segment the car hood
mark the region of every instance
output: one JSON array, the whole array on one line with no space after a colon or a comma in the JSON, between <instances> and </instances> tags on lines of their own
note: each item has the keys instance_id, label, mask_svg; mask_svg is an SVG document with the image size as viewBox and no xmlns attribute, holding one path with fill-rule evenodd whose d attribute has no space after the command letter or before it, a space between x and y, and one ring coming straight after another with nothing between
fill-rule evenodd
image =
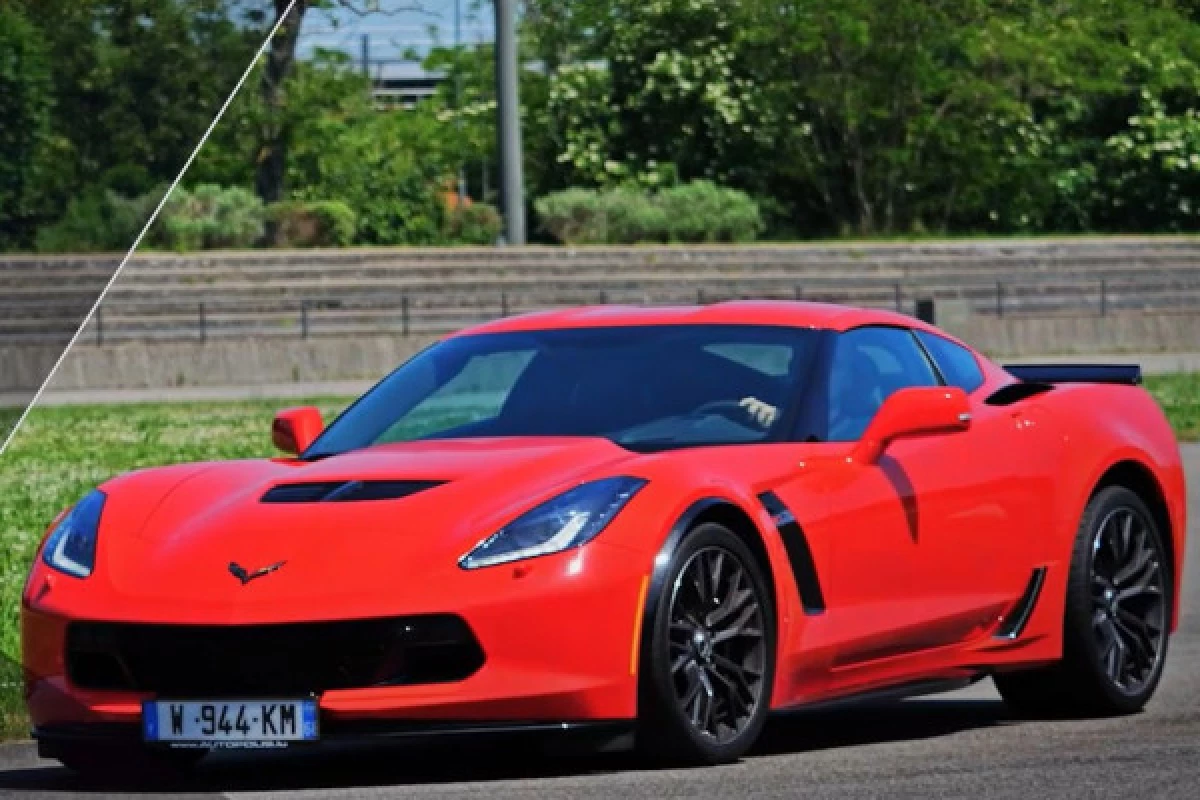
<instances>
[{"instance_id":1,"label":"car hood","mask_svg":"<svg viewBox=\"0 0 1200 800\"><path fill-rule=\"evenodd\" d=\"M283 607L300 598L379 595L402 601L406 588L429 584L441 570L458 570L457 560L476 543L530 507L580 481L612 473L635 456L602 438L513 438L422 442L379 446L313 462L289 460L236 461L143 471L102 486L108 495L100 531L97 573L122 600L164 609L184 601L193 610L207 609L234 616L251 600ZM395 496L385 499L337 501L324 499L329 489L358 481ZM280 486L317 486L300 502L263 502L263 496ZM231 563L251 572L281 564L277 570L245 584L230 572Z\"/></svg>"}]
</instances>

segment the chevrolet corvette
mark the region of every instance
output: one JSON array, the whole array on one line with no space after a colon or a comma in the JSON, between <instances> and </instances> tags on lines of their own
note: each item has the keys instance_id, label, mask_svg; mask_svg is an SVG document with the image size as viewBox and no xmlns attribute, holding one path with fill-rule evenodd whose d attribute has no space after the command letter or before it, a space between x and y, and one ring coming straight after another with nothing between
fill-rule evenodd
<instances>
[{"instance_id":1,"label":"chevrolet corvette","mask_svg":"<svg viewBox=\"0 0 1200 800\"><path fill-rule=\"evenodd\" d=\"M1158 684L1178 614L1185 521L1184 479L1177 442L1134 366L1046 365L1002 367L935 327L899 314L822 304L750 301L681 308L598 307L551 311L499 320L445 338L398 368L326 426L316 408L284 409L272 423L278 458L168 466L121 475L98 487L51 523L23 591L22 625L25 696L40 752L80 771L134 760L183 766L218 748L278 748L354 736L435 736L489 732L617 732L657 758L692 763L724 763L746 754L771 714L849 700L934 693L990 677L1015 714L1089 716L1131 714L1146 704Z\"/></svg>"}]
</instances>

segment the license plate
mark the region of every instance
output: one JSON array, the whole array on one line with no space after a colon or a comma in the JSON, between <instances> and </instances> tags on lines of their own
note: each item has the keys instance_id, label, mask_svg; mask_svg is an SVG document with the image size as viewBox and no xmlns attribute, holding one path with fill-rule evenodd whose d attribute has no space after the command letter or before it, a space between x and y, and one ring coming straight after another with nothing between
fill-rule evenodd
<instances>
[{"instance_id":1,"label":"license plate","mask_svg":"<svg viewBox=\"0 0 1200 800\"><path fill-rule=\"evenodd\" d=\"M266 700L204 701L180 701L168 700L143 702L143 732L145 741L173 745L201 745L213 747L281 747L293 742L315 741L319 738L317 703L315 699L293 700Z\"/></svg>"}]
</instances>

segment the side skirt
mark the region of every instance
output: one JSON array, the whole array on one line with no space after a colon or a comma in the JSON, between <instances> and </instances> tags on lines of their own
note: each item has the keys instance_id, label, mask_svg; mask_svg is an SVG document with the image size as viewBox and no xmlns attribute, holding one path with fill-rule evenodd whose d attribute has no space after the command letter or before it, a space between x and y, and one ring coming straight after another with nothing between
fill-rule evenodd
<instances>
[{"instance_id":1,"label":"side skirt","mask_svg":"<svg viewBox=\"0 0 1200 800\"><path fill-rule=\"evenodd\" d=\"M774 711L775 715L817 711L821 712L874 703L898 701L908 698L954 691L968 687L981 680L989 674L985 670L965 676L954 678L918 680L811 702L804 702Z\"/></svg>"}]
</instances>

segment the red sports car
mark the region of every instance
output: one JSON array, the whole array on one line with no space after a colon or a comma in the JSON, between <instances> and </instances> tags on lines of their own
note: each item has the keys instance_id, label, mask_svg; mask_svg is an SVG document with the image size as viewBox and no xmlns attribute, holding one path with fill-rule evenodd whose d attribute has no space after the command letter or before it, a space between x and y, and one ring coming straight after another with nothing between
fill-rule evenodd
<instances>
[{"instance_id":1,"label":"red sports car","mask_svg":"<svg viewBox=\"0 0 1200 800\"><path fill-rule=\"evenodd\" d=\"M22 615L26 696L41 752L78 769L101 768L119 754L188 761L215 747L284 747L351 734L426 735L514 730L633 732L638 746L674 760L725 762L747 752L770 713L844 699L950 689L989 675L1018 713L1104 715L1138 711L1156 689L1177 615L1185 526L1184 478L1177 443L1134 367L1045 366L1001 368L936 328L894 313L809 303L740 302L688 308L597 307L541 313L493 322L446 338L399 368L325 428L315 408L284 410L272 428L282 458L173 466L130 473L105 483L53 522L29 578Z\"/></svg>"}]
</instances>

